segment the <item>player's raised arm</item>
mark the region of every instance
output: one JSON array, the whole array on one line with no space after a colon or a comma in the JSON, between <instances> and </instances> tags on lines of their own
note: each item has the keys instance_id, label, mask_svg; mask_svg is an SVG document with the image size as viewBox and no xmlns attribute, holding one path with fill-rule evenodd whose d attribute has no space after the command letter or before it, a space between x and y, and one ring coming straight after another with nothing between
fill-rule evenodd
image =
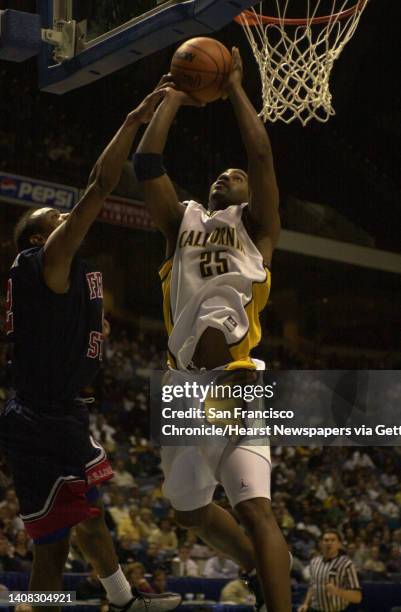
<instances>
[{"instance_id":1,"label":"player's raised arm","mask_svg":"<svg viewBox=\"0 0 401 612\"><path fill-rule=\"evenodd\" d=\"M255 230L264 246L263 253L266 263L270 263L270 258L279 238L280 230L279 203L279 196L274 167L273 158L270 141L266 130L242 86L242 62L238 49L234 47L232 51L232 68L227 83L227 93L234 109L248 157L248 176L250 196L249 205L249 210L252 222L255 226Z\"/></svg>"},{"instance_id":2,"label":"player's raised arm","mask_svg":"<svg viewBox=\"0 0 401 612\"><path fill-rule=\"evenodd\" d=\"M138 107L126 116L126 120L102 153L91 172L85 193L69 215L61 215L62 221L49 237L44 246L44 264L43 271L46 284L55 292L62 293L68 289L71 262L92 224L98 215L106 198L118 184L124 163L127 159L135 136L141 124L149 122L157 103L165 94L162 83L152 93L148 95Z\"/></svg>"},{"instance_id":3,"label":"player's raised arm","mask_svg":"<svg viewBox=\"0 0 401 612\"><path fill-rule=\"evenodd\" d=\"M165 147L170 128L179 109L183 105L203 106L186 94L171 87L166 87L164 99L156 111L145 132L134 156L134 166L137 178L142 184L145 201L155 225L164 235L167 241L166 250L167 257L174 251L177 234L185 208L179 201L174 187L164 168L162 155Z\"/></svg>"}]
</instances>

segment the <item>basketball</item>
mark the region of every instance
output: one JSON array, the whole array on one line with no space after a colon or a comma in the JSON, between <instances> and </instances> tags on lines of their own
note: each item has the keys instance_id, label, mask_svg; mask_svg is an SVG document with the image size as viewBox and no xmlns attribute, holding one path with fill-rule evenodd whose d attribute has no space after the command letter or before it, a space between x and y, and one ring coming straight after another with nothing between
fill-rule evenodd
<instances>
[{"instance_id":1,"label":"basketball","mask_svg":"<svg viewBox=\"0 0 401 612\"><path fill-rule=\"evenodd\" d=\"M188 93L200 102L212 102L220 98L223 92L222 88L231 68L231 54L225 46L215 39L204 37L197 37L184 42L176 51L172 59L170 70L179 89Z\"/></svg>"}]
</instances>

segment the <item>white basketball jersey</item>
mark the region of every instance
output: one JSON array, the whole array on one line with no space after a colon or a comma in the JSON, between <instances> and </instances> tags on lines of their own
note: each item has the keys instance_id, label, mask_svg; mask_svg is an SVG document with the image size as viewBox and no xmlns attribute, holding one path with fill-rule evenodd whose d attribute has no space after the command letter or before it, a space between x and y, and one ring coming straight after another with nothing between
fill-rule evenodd
<instances>
[{"instance_id":1,"label":"white basketball jersey","mask_svg":"<svg viewBox=\"0 0 401 612\"><path fill-rule=\"evenodd\" d=\"M190 363L200 337L207 327L217 328L223 332L234 361L241 360L250 360L249 352L260 340L259 312L266 304L270 288L270 272L264 265L262 256L250 238L242 221L242 213L247 204L235 205L210 213L200 203L189 201L182 220L173 257L165 262L160 271L164 297L164 315L169 338L168 345L171 365L179 369L186 369Z\"/></svg>"}]
</instances>

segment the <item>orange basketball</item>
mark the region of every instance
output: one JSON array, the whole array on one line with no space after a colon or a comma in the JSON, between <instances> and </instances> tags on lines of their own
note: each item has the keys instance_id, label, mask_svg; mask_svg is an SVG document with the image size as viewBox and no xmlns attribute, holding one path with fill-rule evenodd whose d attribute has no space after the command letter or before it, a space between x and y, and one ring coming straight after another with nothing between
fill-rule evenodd
<instances>
[{"instance_id":1,"label":"orange basketball","mask_svg":"<svg viewBox=\"0 0 401 612\"><path fill-rule=\"evenodd\" d=\"M231 54L225 46L215 39L204 37L197 37L184 42L176 51L172 59L170 70L179 89L188 93L200 102L211 102L220 98L223 92L222 88L231 68Z\"/></svg>"}]
</instances>

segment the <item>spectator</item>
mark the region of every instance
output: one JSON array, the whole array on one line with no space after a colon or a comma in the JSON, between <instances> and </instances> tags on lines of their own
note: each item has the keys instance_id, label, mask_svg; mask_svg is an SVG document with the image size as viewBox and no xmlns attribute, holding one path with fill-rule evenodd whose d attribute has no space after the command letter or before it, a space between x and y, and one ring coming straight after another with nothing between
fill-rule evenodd
<instances>
[{"instance_id":1,"label":"spectator","mask_svg":"<svg viewBox=\"0 0 401 612\"><path fill-rule=\"evenodd\" d=\"M19 509L19 502L17 497L16 492L14 487L11 486L6 489L4 494L4 498L0 503L0 508L7 506L8 502L14 503L17 505L18 511Z\"/></svg>"},{"instance_id":2,"label":"spectator","mask_svg":"<svg viewBox=\"0 0 401 612\"><path fill-rule=\"evenodd\" d=\"M17 572L22 570L21 563L11 555L11 547L10 542L4 537L0 539L0 571L8 572L17 571Z\"/></svg>"},{"instance_id":3,"label":"spectator","mask_svg":"<svg viewBox=\"0 0 401 612\"><path fill-rule=\"evenodd\" d=\"M111 505L108 510L117 528L119 524L122 519L129 519L129 513L128 508L126 504L124 495L118 493L113 496L113 501Z\"/></svg>"},{"instance_id":4,"label":"spectator","mask_svg":"<svg viewBox=\"0 0 401 612\"><path fill-rule=\"evenodd\" d=\"M154 521L153 512L148 508L142 508L139 513L139 516L137 520L137 524L140 534L141 538L147 540L150 536L153 531L157 530L157 525Z\"/></svg>"},{"instance_id":5,"label":"spectator","mask_svg":"<svg viewBox=\"0 0 401 612\"><path fill-rule=\"evenodd\" d=\"M174 558L172 562L173 570L173 574L176 576L190 576L195 577L199 576L199 569L197 564L194 560L190 558L190 546L185 544L180 546L178 552L178 556Z\"/></svg>"},{"instance_id":6,"label":"spectator","mask_svg":"<svg viewBox=\"0 0 401 612\"><path fill-rule=\"evenodd\" d=\"M197 559L206 559L210 558L213 554L212 550L206 545L202 543L195 533L194 531L188 530L186 538L186 544L191 547L190 557L196 560Z\"/></svg>"},{"instance_id":7,"label":"spectator","mask_svg":"<svg viewBox=\"0 0 401 612\"><path fill-rule=\"evenodd\" d=\"M377 579L384 578L386 575L386 566L380 558L380 550L378 546L372 546L370 550L370 554L365 562L363 567L364 571L369 571L372 578Z\"/></svg>"},{"instance_id":8,"label":"spectator","mask_svg":"<svg viewBox=\"0 0 401 612\"><path fill-rule=\"evenodd\" d=\"M137 556L144 566L147 573L154 573L155 570L161 568L162 565L164 565L165 557L159 548L157 544L153 542L149 542L146 551L138 551Z\"/></svg>"},{"instance_id":9,"label":"spectator","mask_svg":"<svg viewBox=\"0 0 401 612\"><path fill-rule=\"evenodd\" d=\"M114 474L112 482L119 487L134 487L136 484L132 474L125 469L125 463L123 459L117 459L114 464L113 467Z\"/></svg>"},{"instance_id":10,"label":"spectator","mask_svg":"<svg viewBox=\"0 0 401 612\"><path fill-rule=\"evenodd\" d=\"M388 493L382 493L379 497L379 502L377 505L377 510L387 521L391 522L396 526L399 521L400 515L400 510L398 506L390 499Z\"/></svg>"},{"instance_id":11,"label":"spectator","mask_svg":"<svg viewBox=\"0 0 401 612\"><path fill-rule=\"evenodd\" d=\"M238 578L227 583L223 588L220 595L220 603L243 605L244 604L253 605L255 602L255 598L248 589L246 585L243 580Z\"/></svg>"},{"instance_id":12,"label":"spectator","mask_svg":"<svg viewBox=\"0 0 401 612\"><path fill-rule=\"evenodd\" d=\"M14 542L14 558L20 561L23 571L30 571L33 559L33 553L29 548L30 540L28 535L24 528L17 532Z\"/></svg>"},{"instance_id":13,"label":"spectator","mask_svg":"<svg viewBox=\"0 0 401 612\"><path fill-rule=\"evenodd\" d=\"M361 570L363 566L363 562L360 562L360 558L357 554L357 548L355 543L354 542L350 542L346 548L346 550L347 554L353 563L354 563L358 570Z\"/></svg>"},{"instance_id":14,"label":"spectator","mask_svg":"<svg viewBox=\"0 0 401 612\"><path fill-rule=\"evenodd\" d=\"M301 559L307 561L309 560L312 552L316 545L316 540L308 531L305 524L302 522L298 524L297 523L295 536L293 544L294 553Z\"/></svg>"},{"instance_id":15,"label":"spectator","mask_svg":"<svg viewBox=\"0 0 401 612\"><path fill-rule=\"evenodd\" d=\"M153 574L152 586L153 592L159 594L167 592L167 576L165 570L160 568L155 570Z\"/></svg>"},{"instance_id":16,"label":"spectator","mask_svg":"<svg viewBox=\"0 0 401 612\"><path fill-rule=\"evenodd\" d=\"M401 573L401 554L398 548L398 547L393 545L390 550L389 561L387 561L386 567L388 572L391 573Z\"/></svg>"},{"instance_id":17,"label":"spectator","mask_svg":"<svg viewBox=\"0 0 401 612\"><path fill-rule=\"evenodd\" d=\"M101 582L100 581L96 571L94 568L90 568L90 574L82 581L77 584L76 589L76 596L77 600L104 599L106 595L106 593Z\"/></svg>"},{"instance_id":18,"label":"spectator","mask_svg":"<svg viewBox=\"0 0 401 612\"><path fill-rule=\"evenodd\" d=\"M144 576L145 569L142 563L138 562L133 563L128 565L125 572L128 582L137 589L145 593L153 593L153 590L151 586Z\"/></svg>"},{"instance_id":19,"label":"spectator","mask_svg":"<svg viewBox=\"0 0 401 612\"><path fill-rule=\"evenodd\" d=\"M281 528L285 533L294 528L295 522L293 518L289 512L286 506L285 502L281 501L276 504L275 509L275 513L277 521Z\"/></svg>"},{"instance_id":20,"label":"spectator","mask_svg":"<svg viewBox=\"0 0 401 612\"><path fill-rule=\"evenodd\" d=\"M124 565L135 562L137 559L137 553L136 555L137 546L136 542L129 536L123 535L118 540L116 549L119 562Z\"/></svg>"},{"instance_id":21,"label":"spectator","mask_svg":"<svg viewBox=\"0 0 401 612\"><path fill-rule=\"evenodd\" d=\"M149 543L153 543L157 544L160 550L172 553L176 551L178 545L177 536L174 528L173 528L169 519L161 519L159 526L149 537Z\"/></svg>"},{"instance_id":22,"label":"spectator","mask_svg":"<svg viewBox=\"0 0 401 612\"><path fill-rule=\"evenodd\" d=\"M1 509L3 517L2 520L4 527L4 531L10 539L14 539L17 532L24 529L24 525L22 520L19 515L19 502L10 501Z\"/></svg>"},{"instance_id":23,"label":"spectator","mask_svg":"<svg viewBox=\"0 0 401 612\"><path fill-rule=\"evenodd\" d=\"M239 568L237 564L229 558L223 553L216 551L215 555L207 560L204 567L203 574L206 578L225 578L236 579L238 576Z\"/></svg>"},{"instance_id":24,"label":"spectator","mask_svg":"<svg viewBox=\"0 0 401 612\"><path fill-rule=\"evenodd\" d=\"M119 538L124 536L128 536L132 542L138 543L141 538L140 528L138 524L138 514L139 510L138 506L131 506L128 517L122 518L118 525L117 533Z\"/></svg>"},{"instance_id":25,"label":"spectator","mask_svg":"<svg viewBox=\"0 0 401 612\"><path fill-rule=\"evenodd\" d=\"M153 489L152 494L151 496L153 500L156 500L164 497L163 492L163 478L160 478L156 487Z\"/></svg>"}]
</instances>

